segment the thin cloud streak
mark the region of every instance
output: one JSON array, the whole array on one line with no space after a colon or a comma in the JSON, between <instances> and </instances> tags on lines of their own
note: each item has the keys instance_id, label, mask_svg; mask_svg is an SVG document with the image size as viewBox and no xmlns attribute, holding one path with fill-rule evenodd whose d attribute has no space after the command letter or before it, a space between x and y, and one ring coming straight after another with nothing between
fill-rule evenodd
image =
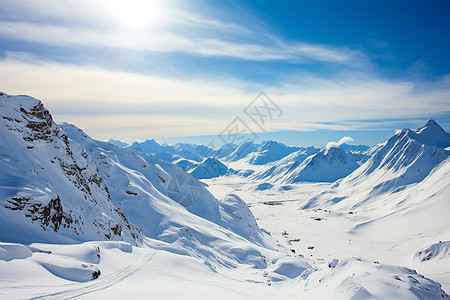
<instances>
[{"instance_id":1,"label":"thin cloud streak","mask_svg":"<svg viewBox=\"0 0 450 300\"><path fill-rule=\"evenodd\" d=\"M123 32L102 31L91 28L79 28L21 22L14 22L0 21L0 36L8 39L54 46L109 47L123 49L156 52L182 52L199 55L218 57L229 57L257 61L282 60L293 60L297 63L313 61L340 63L353 63L361 60L362 54L346 49L332 49L331 47L300 43L266 46L256 43L234 42L213 38L196 37L191 38L168 31L161 30L157 32L148 31L135 33Z\"/></svg>"},{"instance_id":2,"label":"thin cloud streak","mask_svg":"<svg viewBox=\"0 0 450 300\"><path fill-rule=\"evenodd\" d=\"M167 78L104 70L97 67L79 66L48 62L44 63L35 61L28 57L27 62L11 59L0 61L0 74L3 92L14 94L26 93L40 98L49 109L58 112L54 117L60 122L65 121L74 123L98 138L109 138L108 133L122 139L170 136L219 134L262 89L284 110L283 118L267 122L266 131L289 130L361 130L374 128L374 123L370 120L425 118L430 116L450 114L450 80L446 77L437 82L427 84L412 82L393 82L374 77L361 79L358 73L339 76L328 80L320 79L297 82L282 86L262 87L230 79L210 79L206 80ZM83 116L71 112L69 108L75 105L82 107L95 107L101 112ZM174 107L184 107L183 118ZM119 117L122 136L116 134ZM126 116L116 114L122 109ZM366 122L347 120L368 120Z\"/></svg>"}]
</instances>

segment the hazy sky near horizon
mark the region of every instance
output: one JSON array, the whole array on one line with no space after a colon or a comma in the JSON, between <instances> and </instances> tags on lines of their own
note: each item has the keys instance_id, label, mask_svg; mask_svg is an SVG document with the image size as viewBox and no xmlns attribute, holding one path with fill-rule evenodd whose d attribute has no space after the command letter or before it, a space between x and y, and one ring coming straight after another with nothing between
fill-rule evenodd
<instances>
[{"instance_id":1,"label":"hazy sky near horizon","mask_svg":"<svg viewBox=\"0 0 450 300\"><path fill-rule=\"evenodd\" d=\"M115 138L130 142L136 139L153 138L168 142L171 137L213 135L219 134L238 116L256 132L267 131L259 136L295 144L304 137L309 145L324 145L327 133L331 140L338 140L341 133L353 137L356 143L374 144L383 140L397 129L408 127L417 128L432 117L449 131L450 124L450 1L286 1L155 0L151 1L60 0L0 0L0 90L10 94L28 94L42 100L58 122L66 121L82 128L93 137L100 139ZM263 129L254 126L242 111L262 90L283 110L281 115L265 123ZM204 138L194 138L189 141L204 142Z\"/></svg>"}]
</instances>

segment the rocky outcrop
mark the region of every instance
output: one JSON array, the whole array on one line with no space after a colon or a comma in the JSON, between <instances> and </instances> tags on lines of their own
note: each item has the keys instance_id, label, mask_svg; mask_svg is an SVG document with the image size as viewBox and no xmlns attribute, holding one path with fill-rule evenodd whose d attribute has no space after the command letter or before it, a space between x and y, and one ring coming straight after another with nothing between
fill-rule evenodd
<instances>
[{"instance_id":1,"label":"rocky outcrop","mask_svg":"<svg viewBox=\"0 0 450 300\"><path fill-rule=\"evenodd\" d=\"M13 222L21 222L25 225L33 227L37 225L43 230L48 231L61 232L74 238L83 240L90 239L126 240L135 243L139 243L140 230L133 226L112 200L108 189L92 157L77 143L69 139L62 129L54 122L51 115L39 100L26 96L11 96L4 94L0 97L0 138L4 141L0 147L0 157L7 158L2 161L0 179L4 184L0 185L0 206L10 211L17 217Z\"/></svg>"}]
</instances>

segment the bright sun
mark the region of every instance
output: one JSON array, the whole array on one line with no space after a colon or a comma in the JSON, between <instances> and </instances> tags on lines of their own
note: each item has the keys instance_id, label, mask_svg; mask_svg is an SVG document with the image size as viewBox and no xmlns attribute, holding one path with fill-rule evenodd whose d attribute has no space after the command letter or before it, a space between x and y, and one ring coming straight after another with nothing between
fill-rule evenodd
<instances>
[{"instance_id":1,"label":"bright sun","mask_svg":"<svg viewBox=\"0 0 450 300\"><path fill-rule=\"evenodd\" d=\"M157 25L163 21L167 7L165 7L163 0L116 0L112 1L107 1L105 5L108 12L113 19L122 26L132 29L142 29L150 25Z\"/></svg>"}]
</instances>

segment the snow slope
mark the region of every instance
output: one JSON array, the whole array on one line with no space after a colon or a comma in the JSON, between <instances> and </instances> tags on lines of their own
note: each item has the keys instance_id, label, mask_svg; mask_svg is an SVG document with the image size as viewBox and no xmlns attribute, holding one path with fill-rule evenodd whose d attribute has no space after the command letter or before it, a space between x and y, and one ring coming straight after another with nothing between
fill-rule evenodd
<instances>
[{"instance_id":1,"label":"snow slope","mask_svg":"<svg viewBox=\"0 0 450 300\"><path fill-rule=\"evenodd\" d=\"M238 147L239 146L233 143L228 143L223 145L214 153L214 155L213 156L218 159L224 158L230 156L233 152L237 150Z\"/></svg>"},{"instance_id":2,"label":"snow slope","mask_svg":"<svg viewBox=\"0 0 450 300\"><path fill-rule=\"evenodd\" d=\"M54 123L51 116L39 100L26 96L11 96L1 93L0 102L0 186L0 241L25 242L45 241L50 242L98 240L99 239L123 240L136 244L140 243L140 230L132 225L120 209L112 200L104 180L92 158L78 143L71 141L60 127Z\"/></svg>"},{"instance_id":3,"label":"snow slope","mask_svg":"<svg viewBox=\"0 0 450 300\"><path fill-rule=\"evenodd\" d=\"M246 142L242 144L227 157L226 160L231 161L237 161L245 157L251 153L257 151L259 145L255 144L252 142Z\"/></svg>"},{"instance_id":4,"label":"snow slope","mask_svg":"<svg viewBox=\"0 0 450 300\"><path fill-rule=\"evenodd\" d=\"M199 179L208 179L217 177L225 175L228 171L228 170L227 166L226 166L217 159L210 157L206 159L191 171L190 174L194 176Z\"/></svg>"},{"instance_id":5,"label":"snow slope","mask_svg":"<svg viewBox=\"0 0 450 300\"><path fill-rule=\"evenodd\" d=\"M318 149L311 147L291 154L279 161L268 165L267 169L257 172L252 177L256 179L267 181L272 183L289 184L299 182L333 182L348 175L359 167L358 160L360 159L359 154L356 155L345 151L338 147L332 147L328 149L323 149L317 152Z\"/></svg>"},{"instance_id":6,"label":"snow slope","mask_svg":"<svg viewBox=\"0 0 450 300\"><path fill-rule=\"evenodd\" d=\"M158 159L148 154L118 147L114 145L92 139L75 126L63 123L62 127L69 137L79 143L93 156L101 174L105 179L106 184L109 188L112 198L134 224L138 224L146 237L173 242L177 239L183 237L187 232L196 233L206 240L199 239L199 243L209 243L213 237L205 235L199 228L199 223L206 227L214 227L211 222L217 225L216 230L221 230L218 226L229 229L234 228L233 214L237 213L224 209L224 204L212 196L197 179L186 173L177 166ZM247 218L239 220L245 224L246 231L240 231L243 235L236 239L243 238L261 245L265 244L263 235L259 228L253 225L251 213ZM233 198L236 202L243 201L237 198Z\"/></svg>"},{"instance_id":7,"label":"snow slope","mask_svg":"<svg viewBox=\"0 0 450 300\"><path fill-rule=\"evenodd\" d=\"M286 257L267 267L267 277L271 278L272 286L280 285L284 291L289 291L292 298L317 299L371 299L441 299L447 297L435 281L443 282L448 291L450 285L446 277L450 279L447 265L444 260L437 260L442 266L429 264L432 260L422 263L412 261L413 254L424 246L417 246L436 239L437 235L429 236L425 233L418 236L401 236L404 232L401 225L391 224L390 228L379 228L369 232L356 232L351 229L373 216L372 212L358 211L353 212L323 208L296 210L299 204L305 202L309 195L325 189L333 184L323 183L305 183L293 184L291 190L279 190L277 184L270 190L248 190L248 185L251 179L235 176L233 177L222 177L212 180L206 180L213 192L218 195L232 191L244 199L257 219L260 226L270 231L272 236L294 251L294 255L303 257L311 265L296 278L296 272L301 266L301 262L290 262ZM448 231L443 220L435 219L435 229L441 222L441 234ZM418 272L432 277L433 281L425 278L412 270L417 268ZM287 285L289 275L295 277L294 281ZM282 270L285 275L279 275Z\"/></svg>"},{"instance_id":8,"label":"snow slope","mask_svg":"<svg viewBox=\"0 0 450 300\"><path fill-rule=\"evenodd\" d=\"M450 206L450 162L449 151L444 148L449 143L448 134L433 121L429 121L426 125L415 131L405 129L393 136L361 167L337 184L324 191L317 193L299 206L303 209L322 208L344 212L351 211L359 216L358 221L347 232L354 237L370 237L371 244L396 243L395 249L405 257L413 257L414 253L422 251L418 256L422 258L435 250L418 250L424 247L430 247L439 241L444 242L450 240L448 210ZM450 287L449 275L450 261L446 253L448 248L439 248L439 256L448 258L441 260L431 259L430 261L408 260L409 264L434 276Z\"/></svg>"},{"instance_id":9,"label":"snow slope","mask_svg":"<svg viewBox=\"0 0 450 300\"><path fill-rule=\"evenodd\" d=\"M386 143L379 147L377 151L370 159L354 172L342 180L336 188L329 192L311 199L309 206L323 201L331 196L330 203L343 202L338 206L350 206L357 207L367 202L371 202L377 199L377 195L383 195L390 193L398 192L412 184L418 183L425 179L430 173L435 168L449 157L449 151L442 147L450 144L450 137L435 121L429 120L426 125L415 131L408 129L404 129L393 136Z\"/></svg>"},{"instance_id":10,"label":"snow slope","mask_svg":"<svg viewBox=\"0 0 450 300\"><path fill-rule=\"evenodd\" d=\"M256 165L262 165L281 159L286 156L294 152L299 150L301 148L288 146L274 141L268 141L261 144L256 151L250 153L244 158L248 163Z\"/></svg>"}]
</instances>

